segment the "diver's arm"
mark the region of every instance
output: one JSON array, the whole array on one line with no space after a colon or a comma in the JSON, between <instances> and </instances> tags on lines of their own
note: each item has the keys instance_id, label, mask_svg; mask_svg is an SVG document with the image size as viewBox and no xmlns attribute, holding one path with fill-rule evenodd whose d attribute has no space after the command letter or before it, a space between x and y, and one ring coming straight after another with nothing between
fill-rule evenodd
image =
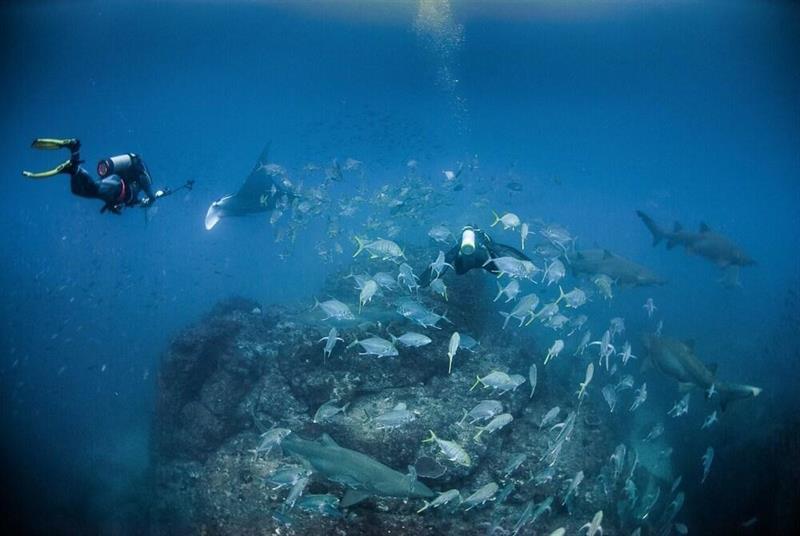
<instances>
[{"instance_id":1,"label":"diver's arm","mask_svg":"<svg viewBox=\"0 0 800 536\"><path fill-rule=\"evenodd\" d=\"M513 247L492 241L486 244L486 246L492 258L505 257L512 257L522 261L532 261L525 254Z\"/></svg>"},{"instance_id":2,"label":"diver's arm","mask_svg":"<svg viewBox=\"0 0 800 536\"><path fill-rule=\"evenodd\" d=\"M144 162L139 157L138 162L138 172L139 170L137 181L142 191L146 195L147 199L143 204L149 204L155 201L157 197L152 188L152 180L148 170Z\"/></svg>"}]
</instances>

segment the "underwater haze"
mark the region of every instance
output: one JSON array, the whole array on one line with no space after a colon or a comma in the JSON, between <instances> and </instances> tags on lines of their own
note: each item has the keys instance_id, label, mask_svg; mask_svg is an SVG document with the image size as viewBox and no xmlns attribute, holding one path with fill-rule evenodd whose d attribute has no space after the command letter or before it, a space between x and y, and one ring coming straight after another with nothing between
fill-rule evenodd
<instances>
[{"instance_id":1,"label":"underwater haze","mask_svg":"<svg viewBox=\"0 0 800 536\"><path fill-rule=\"evenodd\" d=\"M0 116L0 159L5 162L1 247L0 402L4 521L26 533L68 534L279 533L536 534L604 530L603 534L798 534L800 303L800 10L796 2L372 1L128 1L8 2L0 6L4 111ZM104 202L71 194L69 172L35 180L20 173L50 169L71 154L30 145L35 138L80 138L82 166L95 178L97 161L126 153L140 154L163 198L100 213Z\"/></svg>"}]
</instances>

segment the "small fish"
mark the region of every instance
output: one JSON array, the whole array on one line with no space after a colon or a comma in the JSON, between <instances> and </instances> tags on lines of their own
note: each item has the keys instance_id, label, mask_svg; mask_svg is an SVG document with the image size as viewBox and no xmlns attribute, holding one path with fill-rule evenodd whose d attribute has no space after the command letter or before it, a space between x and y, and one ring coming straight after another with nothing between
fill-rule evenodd
<instances>
[{"instance_id":1,"label":"small fish","mask_svg":"<svg viewBox=\"0 0 800 536\"><path fill-rule=\"evenodd\" d=\"M672 408L668 412L668 414L675 418L679 417L688 413L689 405L690 395L688 392L680 401L676 402Z\"/></svg>"},{"instance_id":2,"label":"small fish","mask_svg":"<svg viewBox=\"0 0 800 536\"><path fill-rule=\"evenodd\" d=\"M701 481L701 484L703 484L707 477L712 463L714 458L714 450L712 447L708 447L704 455L702 456L703 474Z\"/></svg>"},{"instance_id":3,"label":"small fish","mask_svg":"<svg viewBox=\"0 0 800 536\"><path fill-rule=\"evenodd\" d=\"M443 280L438 278L430 282L429 287L431 291L442 296L448 302L447 292L447 288Z\"/></svg>"},{"instance_id":4,"label":"small fish","mask_svg":"<svg viewBox=\"0 0 800 536\"><path fill-rule=\"evenodd\" d=\"M470 389L471 392L478 384L497 390L502 394L509 391L513 391L525 381L524 377L517 375L510 376L504 372L498 371L493 371L482 378L481 377L477 377L476 381Z\"/></svg>"},{"instance_id":5,"label":"small fish","mask_svg":"<svg viewBox=\"0 0 800 536\"><path fill-rule=\"evenodd\" d=\"M622 352L618 354L621 358L622 364L624 367L630 359L637 359L637 356L632 354L632 348L630 343L627 341L623 344Z\"/></svg>"},{"instance_id":6,"label":"small fish","mask_svg":"<svg viewBox=\"0 0 800 536\"><path fill-rule=\"evenodd\" d=\"M548 362L556 357L560 354L564 347L564 341L558 338L551 346L548 350L547 354L544 361L544 365L547 365Z\"/></svg>"},{"instance_id":7,"label":"small fish","mask_svg":"<svg viewBox=\"0 0 800 536\"><path fill-rule=\"evenodd\" d=\"M460 349L472 352L474 353L476 348L480 343L475 339L469 335L464 333L460 333L459 349Z\"/></svg>"},{"instance_id":8,"label":"small fish","mask_svg":"<svg viewBox=\"0 0 800 536\"><path fill-rule=\"evenodd\" d=\"M648 318L652 318L653 313L657 310L657 307L655 306L653 298L649 297L646 301L643 307L646 311L648 316Z\"/></svg>"},{"instance_id":9,"label":"small fish","mask_svg":"<svg viewBox=\"0 0 800 536\"><path fill-rule=\"evenodd\" d=\"M410 292L412 292L420 287L417 282L420 278L414 274L411 266L406 263L402 263L399 267L399 271L397 279L398 283L407 287Z\"/></svg>"},{"instance_id":10,"label":"small fish","mask_svg":"<svg viewBox=\"0 0 800 536\"><path fill-rule=\"evenodd\" d=\"M310 479L307 475L297 480L293 486L285 502L286 506L290 509L293 507L305 490L308 484Z\"/></svg>"},{"instance_id":11,"label":"small fish","mask_svg":"<svg viewBox=\"0 0 800 536\"><path fill-rule=\"evenodd\" d=\"M592 278L592 281L598 289L601 295L606 299L613 299L613 294L612 288L613 281L608 275L604 274L599 274Z\"/></svg>"},{"instance_id":12,"label":"small fish","mask_svg":"<svg viewBox=\"0 0 800 536\"><path fill-rule=\"evenodd\" d=\"M447 244L451 242L454 238L452 232L443 226L435 226L428 231L428 236L437 242Z\"/></svg>"},{"instance_id":13,"label":"small fish","mask_svg":"<svg viewBox=\"0 0 800 536\"><path fill-rule=\"evenodd\" d=\"M647 442L651 441L659 437L663 434L664 430L663 422L657 422L653 427L643 441Z\"/></svg>"},{"instance_id":14,"label":"small fish","mask_svg":"<svg viewBox=\"0 0 800 536\"><path fill-rule=\"evenodd\" d=\"M708 428L717 422L718 420L716 411L713 411L704 421L703 425L701 426L701 430L704 429Z\"/></svg>"},{"instance_id":15,"label":"small fish","mask_svg":"<svg viewBox=\"0 0 800 536\"><path fill-rule=\"evenodd\" d=\"M256 456L261 453L269 454L269 453L273 447L279 445L283 439L291 433L291 430L284 428L273 428L260 435L261 440L259 444L255 449L254 452Z\"/></svg>"},{"instance_id":16,"label":"small fish","mask_svg":"<svg viewBox=\"0 0 800 536\"><path fill-rule=\"evenodd\" d=\"M636 396L629 410L630 411L634 411L640 407L647 399L647 395L646 382L644 382L640 388L636 392Z\"/></svg>"},{"instance_id":17,"label":"small fish","mask_svg":"<svg viewBox=\"0 0 800 536\"><path fill-rule=\"evenodd\" d=\"M529 369L529 379L531 386L531 393L529 398L532 398L534 394L537 383L537 367L535 363L532 363Z\"/></svg>"},{"instance_id":18,"label":"small fish","mask_svg":"<svg viewBox=\"0 0 800 536\"><path fill-rule=\"evenodd\" d=\"M535 486L545 485L548 482L552 481L555 475L555 466L547 466L541 470L533 476L533 481Z\"/></svg>"},{"instance_id":19,"label":"small fish","mask_svg":"<svg viewBox=\"0 0 800 536\"><path fill-rule=\"evenodd\" d=\"M292 486L301 478L309 475L309 472L306 468L298 466L293 466L276 470L265 478L265 483L273 485L272 490L277 490L287 486Z\"/></svg>"},{"instance_id":20,"label":"small fish","mask_svg":"<svg viewBox=\"0 0 800 536\"><path fill-rule=\"evenodd\" d=\"M332 327L329 332L328 336L322 338L317 342L327 341L323 351L324 359L329 358L338 340L344 342L344 339L338 337L338 332L336 328Z\"/></svg>"},{"instance_id":21,"label":"small fish","mask_svg":"<svg viewBox=\"0 0 800 536\"><path fill-rule=\"evenodd\" d=\"M323 423L337 414L340 413L344 414L349 404L349 402L340 407L335 406L335 403L339 400L332 399L318 408L313 418L313 422L318 424Z\"/></svg>"},{"instance_id":22,"label":"small fish","mask_svg":"<svg viewBox=\"0 0 800 536\"><path fill-rule=\"evenodd\" d=\"M431 502L424 501L424 506L416 512L418 514L431 507L436 508L440 506L445 505L457 499L459 503L463 500L460 493L457 489L452 489L441 493Z\"/></svg>"},{"instance_id":23,"label":"small fish","mask_svg":"<svg viewBox=\"0 0 800 536\"><path fill-rule=\"evenodd\" d=\"M396 356L399 355L397 350L393 343L385 339L374 336L360 341L356 339L356 340L347 346L348 350L356 345L360 345L364 351L358 354L360 355L374 355L378 357Z\"/></svg>"},{"instance_id":24,"label":"small fish","mask_svg":"<svg viewBox=\"0 0 800 536\"><path fill-rule=\"evenodd\" d=\"M314 514L319 514L328 517L342 517L342 513L338 510L339 502L339 498L330 494L309 494L297 500L295 506L299 509Z\"/></svg>"},{"instance_id":25,"label":"small fish","mask_svg":"<svg viewBox=\"0 0 800 536\"><path fill-rule=\"evenodd\" d=\"M629 389L633 387L634 383L634 379L632 375L629 374L622 377L614 388L618 391L621 391Z\"/></svg>"},{"instance_id":26,"label":"small fish","mask_svg":"<svg viewBox=\"0 0 800 536\"><path fill-rule=\"evenodd\" d=\"M577 393L579 401L579 407L583 400L586 395L586 389L593 377L594 371L594 365L591 361L587 366L584 382L580 383L579 391Z\"/></svg>"},{"instance_id":27,"label":"small fish","mask_svg":"<svg viewBox=\"0 0 800 536\"><path fill-rule=\"evenodd\" d=\"M506 465L503 471L504 478L507 478L523 464L527 457L526 453L521 453L513 456Z\"/></svg>"},{"instance_id":28,"label":"small fish","mask_svg":"<svg viewBox=\"0 0 800 536\"><path fill-rule=\"evenodd\" d=\"M512 301L516 298L520 291L520 282L516 279L511 279L506 287L502 287L499 281L497 281L498 293L494 300L492 300L496 302L504 294L507 298L505 303Z\"/></svg>"},{"instance_id":29,"label":"small fish","mask_svg":"<svg viewBox=\"0 0 800 536\"><path fill-rule=\"evenodd\" d=\"M315 297L315 304L312 308L312 310L320 307L324 313L328 315L327 317L323 318L323 321L333 318L335 320L354 320L355 318L347 305L335 299L331 299L324 302L319 302Z\"/></svg>"},{"instance_id":30,"label":"small fish","mask_svg":"<svg viewBox=\"0 0 800 536\"><path fill-rule=\"evenodd\" d=\"M530 314L532 320L535 316L534 311L539 303L539 299L537 295L532 293L522 297L519 301L509 313L501 312L500 313L505 319L502 329L505 329L509 321L512 317L520 321L520 328Z\"/></svg>"},{"instance_id":31,"label":"small fish","mask_svg":"<svg viewBox=\"0 0 800 536\"><path fill-rule=\"evenodd\" d=\"M540 429L546 426L557 418L560 411L560 406L555 406L548 411L543 417L540 423L539 427Z\"/></svg>"},{"instance_id":32,"label":"small fish","mask_svg":"<svg viewBox=\"0 0 800 536\"><path fill-rule=\"evenodd\" d=\"M393 409L385 413L374 418L373 420L376 429L394 429L414 421L416 417L414 413L408 410L404 403L398 403Z\"/></svg>"},{"instance_id":33,"label":"small fish","mask_svg":"<svg viewBox=\"0 0 800 536\"><path fill-rule=\"evenodd\" d=\"M560 297L556 300L556 304L563 300L568 308L577 308L585 304L587 300L586 293L581 289L575 288L567 293L564 293L563 288L559 284Z\"/></svg>"},{"instance_id":34,"label":"small fish","mask_svg":"<svg viewBox=\"0 0 800 536\"><path fill-rule=\"evenodd\" d=\"M586 531L586 536L595 536L599 533L602 536L603 530L601 524L603 517L603 511L601 510L596 513L591 521L585 524L580 528L578 532Z\"/></svg>"},{"instance_id":35,"label":"small fish","mask_svg":"<svg viewBox=\"0 0 800 536\"><path fill-rule=\"evenodd\" d=\"M552 284L557 284L566 274L566 269L563 263L558 259L554 259L546 268L542 280L543 284L546 280L548 288Z\"/></svg>"},{"instance_id":36,"label":"small fish","mask_svg":"<svg viewBox=\"0 0 800 536\"><path fill-rule=\"evenodd\" d=\"M484 400L479 403L471 410L465 414L461 421L462 423L467 417L471 418L470 424L473 424L478 421L490 419L496 415L500 414L503 410L503 406L501 402L494 400Z\"/></svg>"},{"instance_id":37,"label":"small fish","mask_svg":"<svg viewBox=\"0 0 800 536\"><path fill-rule=\"evenodd\" d=\"M433 341L428 337L426 335L414 332L407 332L399 337L396 337L389 333L393 343L399 343L406 347L418 348L429 344Z\"/></svg>"},{"instance_id":38,"label":"small fish","mask_svg":"<svg viewBox=\"0 0 800 536\"><path fill-rule=\"evenodd\" d=\"M521 226L521 232L520 230L521 238L521 248L524 252L525 248L525 242L527 238L530 233L529 231L529 227L527 223L522 223Z\"/></svg>"},{"instance_id":39,"label":"small fish","mask_svg":"<svg viewBox=\"0 0 800 536\"><path fill-rule=\"evenodd\" d=\"M495 417L485 426L481 428L478 433L473 437L476 442L483 432L493 433L493 432L502 428L509 424L513 421L513 416L508 413L503 413Z\"/></svg>"},{"instance_id":40,"label":"small fish","mask_svg":"<svg viewBox=\"0 0 800 536\"><path fill-rule=\"evenodd\" d=\"M624 466L626 455L627 450L625 445L621 443L615 449L614 453L611 455L610 460L613 464L613 477L615 482L621 475Z\"/></svg>"},{"instance_id":41,"label":"small fish","mask_svg":"<svg viewBox=\"0 0 800 536\"><path fill-rule=\"evenodd\" d=\"M448 368L448 374L452 373L451 372L453 359L459 347L460 340L460 336L458 332L454 332L451 336L449 343L448 352L449 365Z\"/></svg>"},{"instance_id":42,"label":"small fish","mask_svg":"<svg viewBox=\"0 0 800 536\"><path fill-rule=\"evenodd\" d=\"M361 290L359 298L359 313L361 313L362 307L370 302L378 290L378 284L372 279L368 279L364 284Z\"/></svg>"},{"instance_id":43,"label":"small fish","mask_svg":"<svg viewBox=\"0 0 800 536\"><path fill-rule=\"evenodd\" d=\"M579 355L583 355L590 342L591 338L591 331L587 330L584 334L574 354L575 356Z\"/></svg>"},{"instance_id":44,"label":"small fish","mask_svg":"<svg viewBox=\"0 0 800 536\"><path fill-rule=\"evenodd\" d=\"M566 505L566 504L570 497L576 493L578 487L584 478L584 474L582 470L580 470L571 481L566 493L562 501L562 505Z\"/></svg>"},{"instance_id":45,"label":"small fish","mask_svg":"<svg viewBox=\"0 0 800 536\"><path fill-rule=\"evenodd\" d=\"M439 278L446 268L453 268L452 264L446 262L445 257L445 253L440 250L438 254L437 259L430 264L431 272L435 274L434 278Z\"/></svg>"},{"instance_id":46,"label":"small fish","mask_svg":"<svg viewBox=\"0 0 800 536\"><path fill-rule=\"evenodd\" d=\"M457 443L453 441L444 440L437 437L431 429L430 432L431 436L427 439L423 440L423 442L431 442L435 441L440 449L445 458L454 463L467 467L471 467L471 459L466 450Z\"/></svg>"},{"instance_id":47,"label":"small fish","mask_svg":"<svg viewBox=\"0 0 800 536\"><path fill-rule=\"evenodd\" d=\"M358 247L357 251L353 254L353 258L357 256L363 251L367 251L372 259L378 259L387 260L398 263L401 258L406 259L403 250L393 241L380 238L371 242L367 242L356 235L355 239L357 243Z\"/></svg>"},{"instance_id":48,"label":"small fish","mask_svg":"<svg viewBox=\"0 0 800 536\"><path fill-rule=\"evenodd\" d=\"M499 223L502 223L504 230L512 229L516 229L521 223L520 218L516 214L510 213L506 213L501 217L495 212L493 212L495 219L491 226L492 228Z\"/></svg>"},{"instance_id":49,"label":"small fish","mask_svg":"<svg viewBox=\"0 0 800 536\"><path fill-rule=\"evenodd\" d=\"M601 392L604 399L608 405L611 413L613 413L617 402L617 393L613 385L607 384L602 388Z\"/></svg>"},{"instance_id":50,"label":"small fish","mask_svg":"<svg viewBox=\"0 0 800 536\"><path fill-rule=\"evenodd\" d=\"M499 488L497 484L493 482L490 482L477 490L465 499L462 504L467 506L466 510L469 510L476 506L481 505L488 501L493 500Z\"/></svg>"}]
</instances>

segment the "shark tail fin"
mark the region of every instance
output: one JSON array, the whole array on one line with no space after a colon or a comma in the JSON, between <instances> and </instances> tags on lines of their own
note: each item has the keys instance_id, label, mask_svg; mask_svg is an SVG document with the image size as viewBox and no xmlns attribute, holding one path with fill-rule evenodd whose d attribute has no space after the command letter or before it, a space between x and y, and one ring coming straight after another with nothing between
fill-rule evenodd
<instances>
[{"instance_id":1,"label":"shark tail fin","mask_svg":"<svg viewBox=\"0 0 800 536\"><path fill-rule=\"evenodd\" d=\"M416 511L418 512L415 513L419 514L429 508L431 503L427 501L423 501L424 505L423 507Z\"/></svg>"},{"instance_id":2,"label":"shark tail fin","mask_svg":"<svg viewBox=\"0 0 800 536\"><path fill-rule=\"evenodd\" d=\"M666 234L657 224L650 216L641 211L637 210L636 213L643 222L647 228L653 236L653 247L659 244L663 238L665 238Z\"/></svg>"},{"instance_id":3,"label":"shark tail fin","mask_svg":"<svg viewBox=\"0 0 800 536\"><path fill-rule=\"evenodd\" d=\"M314 297L314 301L315 301L314 305L311 309L311 310L315 310L316 308L320 306L320 303L316 297Z\"/></svg>"}]
</instances>

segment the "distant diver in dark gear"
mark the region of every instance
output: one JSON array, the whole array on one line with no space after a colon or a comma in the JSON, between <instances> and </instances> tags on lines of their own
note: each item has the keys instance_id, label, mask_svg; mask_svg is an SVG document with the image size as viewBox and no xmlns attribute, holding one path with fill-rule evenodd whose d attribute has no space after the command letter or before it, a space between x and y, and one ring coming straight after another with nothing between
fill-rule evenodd
<instances>
[{"instance_id":1,"label":"distant diver in dark gear","mask_svg":"<svg viewBox=\"0 0 800 536\"><path fill-rule=\"evenodd\" d=\"M80 197L101 199L105 203L100 212L110 211L120 215L123 208L135 206L150 206L156 199L172 192L161 190L153 191L151 177L142 158L136 154L128 153L100 160L97 166L98 179L94 179L81 165L80 153L81 143L79 139L54 139L40 138L33 141L32 148L51 150L66 148L70 150L70 158L52 169L37 173L23 171L24 176L34 179L48 178L60 174L69 174L72 193ZM187 186L191 190L191 183Z\"/></svg>"},{"instance_id":2,"label":"distant diver in dark gear","mask_svg":"<svg viewBox=\"0 0 800 536\"><path fill-rule=\"evenodd\" d=\"M522 261L532 262L525 254L510 246L494 242L488 234L476 227L469 225L462 229L458 244L451 249L445 256L445 262L453 266L457 274L461 275L475 268L481 268L492 273L499 273L498 268L489 260L501 257L512 257ZM421 287L429 286L432 276L432 267L428 267L421 275L419 283ZM441 273L447 270L446 266Z\"/></svg>"}]
</instances>

